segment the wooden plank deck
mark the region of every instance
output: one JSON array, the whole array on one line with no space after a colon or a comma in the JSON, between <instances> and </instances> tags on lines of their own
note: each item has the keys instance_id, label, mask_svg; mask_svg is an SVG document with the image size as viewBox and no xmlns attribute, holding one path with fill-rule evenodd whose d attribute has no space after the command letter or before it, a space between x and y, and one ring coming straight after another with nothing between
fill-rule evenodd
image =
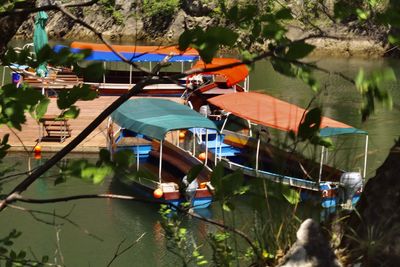
<instances>
[{"instance_id":1,"label":"wooden plank deck","mask_svg":"<svg viewBox=\"0 0 400 267\"><path fill-rule=\"evenodd\" d=\"M68 122L72 130L71 137L66 138L63 143L56 141L43 141L39 144L42 148L42 152L56 152L60 150L74 138L108 106L118 97L114 96L102 96L91 101L78 101L77 105L80 109L80 114L78 118L69 120ZM33 151L34 146L37 144L39 136L39 131L40 127L35 120L31 118L29 114L27 114L27 122L23 125L21 133L20 131L14 129L14 132L18 135L19 139L17 137L7 126L3 125L0 126L0 137L2 138L6 133L10 133L9 144L12 145L11 151L25 151L25 147L29 151ZM106 129L107 121L102 121L104 122L84 140L73 152L86 153L96 153L102 148L106 148ZM55 98L51 98L51 102L46 114L51 115L56 115L60 113L57 107ZM172 98L175 102L180 102L179 98Z\"/></svg>"}]
</instances>

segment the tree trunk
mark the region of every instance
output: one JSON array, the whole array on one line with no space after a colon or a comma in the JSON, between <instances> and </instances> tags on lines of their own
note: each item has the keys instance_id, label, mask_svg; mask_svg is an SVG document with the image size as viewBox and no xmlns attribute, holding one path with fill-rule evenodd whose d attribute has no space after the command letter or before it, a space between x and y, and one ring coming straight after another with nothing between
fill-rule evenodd
<instances>
[{"instance_id":1,"label":"tree trunk","mask_svg":"<svg viewBox=\"0 0 400 267\"><path fill-rule=\"evenodd\" d=\"M349 254L349 263L361 262L363 266L397 266L400 262L400 163L400 138L392 148L387 158L380 168L377 169L375 177L369 180L366 185L364 191L360 200L356 207L356 211L352 212L349 219L345 224L346 229L341 243L341 247L346 249Z\"/></svg>"},{"instance_id":2,"label":"tree trunk","mask_svg":"<svg viewBox=\"0 0 400 267\"><path fill-rule=\"evenodd\" d=\"M0 55L2 55L6 52L8 42L12 39L19 28L23 22L29 18L30 13L19 13L3 17L0 17ZM24 8L28 9L34 7L36 1L32 0L26 0L26 1L18 3L15 6L16 9Z\"/></svg>"}]
</instances>

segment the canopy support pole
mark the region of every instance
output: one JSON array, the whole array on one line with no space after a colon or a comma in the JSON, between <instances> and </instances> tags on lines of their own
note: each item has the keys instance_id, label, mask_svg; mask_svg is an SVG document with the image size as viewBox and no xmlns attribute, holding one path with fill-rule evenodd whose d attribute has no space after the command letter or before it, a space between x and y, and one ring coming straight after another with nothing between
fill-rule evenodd
<instances>
[{"instance_id":1,"label":"canopy support pole","mask_svg":"<svg viewBox=\"0 0 400 267\"><path fill-rule=\"evenodd\" d=\"M221 134L224 129L226 125L228 118L231 113L228 113L226 118L221 128L220 133L221 131Z\"/></svg>"},{"instance_id":2,"label":"canopy support pole","mask_svg":"<svg viewBox=\"0 0 400 267\"><path fill-rule=\"evenodd\" d=\"M149 66L151 72L152 70L152 63L153 62L149 61Z\"/></svg>"},{"instance_id":3,"label":"canopy support pole","mask_svg":"<svg viewBox=\"0 0 400 267\"><path fill-rule=\"evenodd\" d=\"M208 129L206 129L206 139L205 154L205 165L207 165L208 157Z\"/></svg>"},{"instance_id":4,"label":"canopy support pole","mask_svg":"<svg viewBox=\"0 0 400 267\"><path fill-rule=\"evenodd\" d=\"M181 61L181 72L185 71L184 70L184 63L185 62Z\"/></svg>"},{"instance_id":5,"label":"canopy support pole","mask_svg":"<svg viewBox=\"0 0 400 267\"><path fill-rule=\"evenodd\" d=\"M220 138L221 138L219 148L219 159L221 162L222 158L222 143L223 143L222 139L222 135L221 133Z\"/></svg>"},{"instance_id":6,"label":"canopy support pole","mask_svg":"<svg viewBox=\"0 0 400 267\"><path fill-rule=\"evenodd\" d=\"M196 147L196 128L194 128L193 131L193 157L195 155Z\"/></svg>"},{"instance_id":7,"label":"canopy support pole","mask_svg":"<svg viewBox=\"0 0 400 267\"><path fill-rule=\"evenodd\" d=\"M256 157L256 163L255 167L257 173L258 172L259 166L259 158L260 142L260 138L258 138L257 142Z\"/></svg>"},{"instance_id":8,"label":"canopy support pole","mask_svg":"<svg viewBox=\"0 0 400 267\"><path fill-rule=\"evenodd\" d=\"M103 62L104 73L103 74L103 84L107 83L106 82L105 73L106 66L106 62Z\"/></svg>"},{"instance_id":9,"label":"canopy support pole","mask_svg":"<svg viewBox=\"0 0 400 267\"><path fill-rule=\"evenodd\" d=\"M130 72L129 83L131 86L132 82L132 73L133 69L132 65L128 66L130 67Z\"/></svg>"},{"instance_id":10,"label":"canopy support pole","mask_svg":"<svg viewBox=\"0 0 400 267\"><path fill-rule=\"evenodd\" d=\"M159 182L161 185L162 181L161 173L162 167L162 163L163 147L163 140L161 140L160 143L160 150L159 165Z\"/></svg>"},{"instance_id":11,"label":"canopy support pole","mask_svg":"<svg viewBox=\"0 0 400 267\"><path fill-rule=\"evenodd\" d=\"M364 181L366 177L367 162L368 152L368 143L369 139L368 135L366 135L365 146L365 152L364 161L363 176Z\"/></svg>"},{"instance_id":12,"label":"canopy support pole","mask_svg":"<svg viewBox=\"0 0 400 267\"><path fill-rule=\"evenodd\" d=\"M215 156L214 154L215 157L214 158L214 162L215 166L217 164L217 160L218 148L219 147L218 144L218 136L220 135L216 134L216 138L215 143L214 152Z\"/></svg>"},{"instance_id":13,"label":"canopy support pole","mask_svg":"<svg viewBox=\"0 0 400 267\"><path fill-rule=\"evenodd\" d=\"M251 121L249 120L247 120L249 127L249 137L252 137L252 132Z\"/></svg>"},{"instance_id":14,"label":"canopy support pole","mask_svg":"<svg viewBox=\"0 0 400 267\"><path fill-rule=\"evenodd\" d=\"M136 148L136 160L137 168L136 168L138 172L139 170L139 163L140 165L139 156L140 158L139 149L139 145L137 145Z\"/></svg>"},{"instance_id":15,"label":"canopy support pole","mask_svg":"<svg viewBox=\"0 0 400 267\"><path fill-rule=\"evenodd\" d=\"M318 185L320 184L322 177L323 164L325 151L325 147L323 146L322 145L321 156L320 161L320 165L319 176Z\"/></svg>"}]
</instances>

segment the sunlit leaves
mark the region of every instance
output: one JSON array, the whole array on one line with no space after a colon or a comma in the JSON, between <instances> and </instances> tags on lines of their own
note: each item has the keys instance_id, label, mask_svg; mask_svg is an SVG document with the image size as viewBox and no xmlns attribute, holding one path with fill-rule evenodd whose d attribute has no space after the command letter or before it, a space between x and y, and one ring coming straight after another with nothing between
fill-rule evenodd
<instances>
[{"instance_id":1,"label":"sunlit leaves","mask_svg":"<svg viewBox=\"0 0 400 267\"><path fill-rule=\"evenodd\" d=\"M362 96L363 100L363 104L361 109L362 119L363 121L367 119L369 115L373 113L375 109L375 100L376 100L384 104L389 108L393 107L392 106L392 98L388 90L384 86L384 82L391 82L396 81L396 77L394 71L390 68L389 68L378 71L374 71L368 78L363 69L360 70L355 80L356 86Z\"/></svg>"},{"instance_id":2,"label":"sunlit leaves","mask_svg":"<svg viewBox=\"0 0 400 267\"><path fill-rule=\"evenodd\" d=\"M287 201L291 204L294 205L300 202L300 195L299 191L296 190L288 186L283 185L281 188L281 190L282 194Z\"/></svg>"},{"instance_id":3,"label":"sunlit leaves","mask_svg":"<svg viewBox=\"0 0 400 267\"><path fill-rule=\"evenodd\" d=\"M59 109L63 110L61 117L68 118L76 118L79 114L79 110L74 104L79 100L87 101L88 100L92 100L97 97L97 93L91 89L89 85L84 84L82 85L75 86L70 90L63 90L59 92L57 101L57 105Z\"/></svg>"},{"instance_id":4,"label":"sunlit leaves","mask_svg":"<svg viewBox=\"0 0 400 267\"><path fill-rule=\"evenodd\" d=\"M211 27L203 31L199 26L191 30L187 30L180 36L179 41L179 49L183 51L190 47L192 47L196 49L201 57L206 63L210 63L218 50L221 46L226 46L230 47L234 45L238 37L238 34L231 30L227 28L221 27Z\"/></svg>"},{"instance_id":5,"label":"sunlit leaves","mask_svg":"<svg viewBox=\"0 0 400 267\"><path fill-rule=\"evenodd\" d=\"M230 238L230 234L227 232L221 232L223 231L213 234L209 234L209 240L210 244L213 249L213 262L214 262L216 266L232 266L232 263L235 259L235 252L234 250L229 243L228 240Z\"/></svg>"},{"instance_id":6,"label":"sunlit leaves","mask_svg":"<svg viewBox=\"0 0 400 267\"><path fill-rule=\"evenodd\" d=\"M24 86L17 87L13 84L7 84L0 89L0 124L6 124L21 131L21 125L26 121L25 112L32 112L36 118L40 118L44 114L47 109L48 102L45 97L39 92L31 88Z\"/></svg>"},{"instance_id":7,"label":"sunlit leaves","mask_svg":"<svg viewBox=\"0 0 400 267\"><path fill-rule=\"evenodd\" d=\"M101 183L107 176L112 174L113 170L111 166L104 164L98 166L92 163L85 159L78 160L73 160L68 162L67 166L63 168L62 173L64 179L69 176L80 178L80 179L97 184ZM63 180L56 180L56 184L61 182Z\"/></svg>"},{"instance_id":8,"label":"sunlit leaves","mask_svg":"<svg viewBox=\"0 0 400 267\"><path fill-rule=\"evenodd\" d=\"M250 187L244 184L244 179L243 175L241 171L236 171L227 175L224 174L223 165L221 164L217 164L213 171L211 178L211 184L215 187L214 198L216 200L220 200L225 210L228 211L233 209L233 205L231 201L233 197L244 194L248 191L249 188Z\"/></svg>"},{"instance_id":9,"label":"sunlit leaves","mask_svg":"<svg viewBox=\"0 0 400 267\"><path fill-rule=\"evenodd\" d=\"M5 266L45 266L49 260L49 256L43 256L41 260L36 259L36 256L34 257L35 259L29 259L25 250L16 251L12 249L15 243L15 239L19 238L22 233L14 229L8 234L8 235L0 239L0 259L5 262ZM54 264L49 264L52 265Z\"/></svg>"}]
</instances>

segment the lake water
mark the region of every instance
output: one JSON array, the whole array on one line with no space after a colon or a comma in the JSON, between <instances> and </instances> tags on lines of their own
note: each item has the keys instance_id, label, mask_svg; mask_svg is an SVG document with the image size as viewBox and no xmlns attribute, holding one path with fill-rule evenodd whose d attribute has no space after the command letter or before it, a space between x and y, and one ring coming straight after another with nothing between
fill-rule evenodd
<instances>
[{"instance_id":1,"label":"lake water","mask_svg":"<svg viewBox=\"0 0 400 267\"><path fill-rule=\"evenodd\" d=\"M15 203L26 208L44 211L67 217L75 224L59 219L54 220L59 224L59 235L60 241L57 246L57 228L51 225L37 222L29 213L10 208L2 212L0 222L0 237L5 235L14 228L24 233L16 242L16 248L25 249L30 256L32 250L36 256L47 255L53 260L59 245L66 266L106 266L113 256L119 243L125 239L122 249L144 234L143 238L130 250L121 256L114 262L113 266L164 266L179 265L176 257L169 253L166 249L157 208L147 204L112 200L96 199L44 205L31 205ZM359 109L361 99L356 90L350 83L334 75L315 73L324 90L317 101L323 104L325 115L369 132L370 141L367 177L374 176L374 170L382 164L393 141L400 134L399 83L390 83L386 85L393 95L394 107L391 111L378 106L375 114L366 122L362 124ZM251 74L250 85L251 90L259 90L301 106L305 107L312 97L312 92L301 81L284 77L274 72L268 61L258 62ZM91 185L77 179L71 179L66 183L53 186L59 170L55 169L32 185L25 195L40 198L46 198L81 194L110 192L117 193L126 193L125 189L109 180L100 185ZM340 71L354 78L360 67L368 71L377 70L388 66L393 67L399 78L400 64L398 60L323 59L317 61L318 65L333 71ZM361 136L356 142L339 140L337 147L347 148L346 152L339 155L340 159L331 158L339 165L354 170L360 162L360 155L365 141ZM205 233L213 228L204 223L189 219L186 223L200 243ZM14 154L7 157L1 168L18 162L17 170L23 171L28 169L29 161L26 155ZM238 200L236 213L240 226L245 232L248 215L248 206ZM309 216L319 218L319 210L305 207L299 215L302 219ZM220 207L215 204L207 212L210 218L220 219ZM282 203L273 203L272 212L279 214L287 206ZM10 189L16 181L3 184L3 193ZM30 159L31 167L37 166L41 160ZM41 218L53 222L52 216L37 215ZM95 159L93 155L74 155L74 157L83 157Z\"/></svg>"}]
</instances>

